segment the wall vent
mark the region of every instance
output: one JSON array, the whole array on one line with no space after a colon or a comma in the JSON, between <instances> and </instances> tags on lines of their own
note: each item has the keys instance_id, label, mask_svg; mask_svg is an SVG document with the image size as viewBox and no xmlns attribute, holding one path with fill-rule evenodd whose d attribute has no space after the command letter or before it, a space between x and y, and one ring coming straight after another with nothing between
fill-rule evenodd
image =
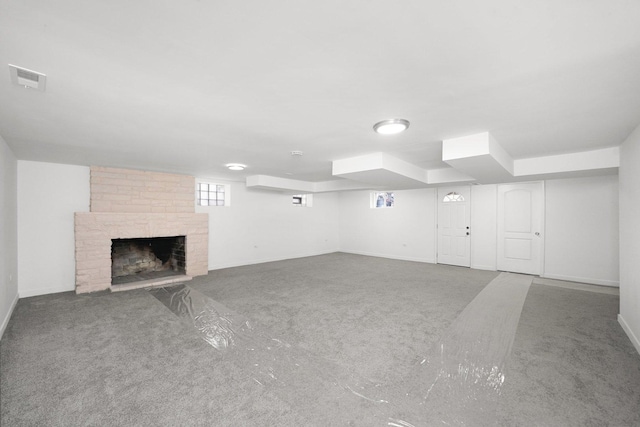
<instances>
[{"instance_id":1,"label":"wall vent","mask_svg":"<svg viewBox=\"0 0 640 427\"><path fill-rule=\"evenodd\" d=\"M10 73L12 82L17 85L38 90L40 91L44 91L46 86L46 75L38 72L13 65L9 64Z\"/></svg>"}]
</instances>

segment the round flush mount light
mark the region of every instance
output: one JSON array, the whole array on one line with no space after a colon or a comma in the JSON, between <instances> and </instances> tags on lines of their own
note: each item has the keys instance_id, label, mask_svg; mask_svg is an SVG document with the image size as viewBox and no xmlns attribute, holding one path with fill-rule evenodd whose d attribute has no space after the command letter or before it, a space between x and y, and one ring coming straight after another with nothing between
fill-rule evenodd
<instances>
[{"instance_id":1,"label":"round flush mount light","mask_svg":"<svg viewBox=\"0 0 640 427\"><path fill-rule=\"evenodd\" d=\"M374 131L380 134L386 135L395 134L399 133L405 130L409 127L409 121L404 119L396 119L398 118L381 121L377 123L373 126Z\"/></svg>"},{"instance_id":2,"label":"round flush mount light","mask_svg":"<svg viewBox=\"0 0 640 427\"><path fill-rule=\"evenodd\" d=\"M246 167L246 165L235 163L230 163L225 166L230 170L235 171L241 171L245 169Z\"/></svg>"}]
</instances>

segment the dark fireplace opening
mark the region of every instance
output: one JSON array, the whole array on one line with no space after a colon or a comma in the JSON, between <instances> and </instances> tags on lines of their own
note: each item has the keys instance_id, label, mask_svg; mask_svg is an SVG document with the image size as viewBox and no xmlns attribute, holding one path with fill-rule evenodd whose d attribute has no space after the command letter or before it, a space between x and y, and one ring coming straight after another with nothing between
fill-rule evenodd
<instances>
[{"instance_id":1,"label":"dark fireplace opening","mask_svg":"<svg viewBox=\"0 0 640 427\"><path fill-rule=\"evenodd\" d=\"M122 284L137 281L154 279L176 275L184 275L186 262L185 243L185 236L121 239L112 239L112 249L111 253L112 263L112 285Z\"/></svg>"}]
</instances>

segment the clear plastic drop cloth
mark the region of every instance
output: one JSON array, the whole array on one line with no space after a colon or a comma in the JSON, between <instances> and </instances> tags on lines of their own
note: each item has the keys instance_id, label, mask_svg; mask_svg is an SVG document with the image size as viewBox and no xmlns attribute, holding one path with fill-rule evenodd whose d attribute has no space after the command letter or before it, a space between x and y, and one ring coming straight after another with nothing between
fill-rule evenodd
<instances>
[{"instance_id":1,"label":"clear plastic drop cloth","mask_svg":"<svg viewBox=\"0 0 640 427\"><path fill-rule=\"evenodd\" d=\"M511 351L520 314L533 277L503 272L482 290L449 327L434 347L413 366L403 372L409 372L393 383L383 384L355 376L345 368L272 336L263 328L205 295L185 285L151 289L150 293L184 321L192 325L199 336L222 355L239 367L259 385L267 388L317 425L348 425L404 427L431 425L479 426L492 424L501 392L506 379L505 365Z\"/></svg>"},{"instance_id":2,"label":"clear plastic drop cloth","mask_svg":"<svg viewBox=\"0 0 640 427\"><path fill-rule=\"evenodd\" d=\"M498 277L488 284L460 314L430 351L412 371L404 383L406 391L404 399L393 406L399 410L394 417L416 425L494 426L500 396L507 377L506 364L512 348L521 312L533 278L529 276L502 272Z\"/></svg>"},{"instance_id":3,"label":"clear plastic drop cloth","mask_svg":"<svg viewBox=\"0 0 640 427\"><path fill-rule=\"evenodd\" d=\"M259 385L274 393L298 412L319 425L382 425L386 412L376 408L377 402L368 400L354 391L357 386L348 386L355 383L350 374L335 364L272 336L263 328L198 291L183 284L169 287L151 289L148 291L179 317L194 327L200 337L249 376ZM345 420L345 414L353 415L354 421Z\"/></svg>"}]
</instances>

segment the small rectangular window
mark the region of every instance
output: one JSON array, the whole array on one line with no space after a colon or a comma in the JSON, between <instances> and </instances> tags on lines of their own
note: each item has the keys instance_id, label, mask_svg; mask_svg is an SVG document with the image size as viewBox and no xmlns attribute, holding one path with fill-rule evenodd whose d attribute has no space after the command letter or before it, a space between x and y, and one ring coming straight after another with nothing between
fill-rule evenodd
<instances>
[{"instance_id":1,"label":"small rectangular window","mask_svg":"<svg viewBox=\"0 0 640 427\"><path fill-rule=\"evenodd\" d=\"M198 182L196 194L197 198L197 204L200 206L228 206L228 190L226 185L202 182Z\"/></svg>"},{"instance_id":2,"label":"small rectangular window","mask_svg":"<svg viewBox=\"0 0 640 427\"><path fill-rule=\"evenodd\" d=\"M371 195L371 208L390 208L394 207L395 201L394 192L372 192Z\"/></svg>"},{"instance_id":3,"label":"small rectangular window","mask_svg":"<svg viewBox=\"0 0 640 427\"><path fill-rule=\"evenodd\" d=\"M298 195L293 195L292 198L292 204L295 206L311 207L312 205L312 194L302 194Z\"/></svg>"}]
</instances>

